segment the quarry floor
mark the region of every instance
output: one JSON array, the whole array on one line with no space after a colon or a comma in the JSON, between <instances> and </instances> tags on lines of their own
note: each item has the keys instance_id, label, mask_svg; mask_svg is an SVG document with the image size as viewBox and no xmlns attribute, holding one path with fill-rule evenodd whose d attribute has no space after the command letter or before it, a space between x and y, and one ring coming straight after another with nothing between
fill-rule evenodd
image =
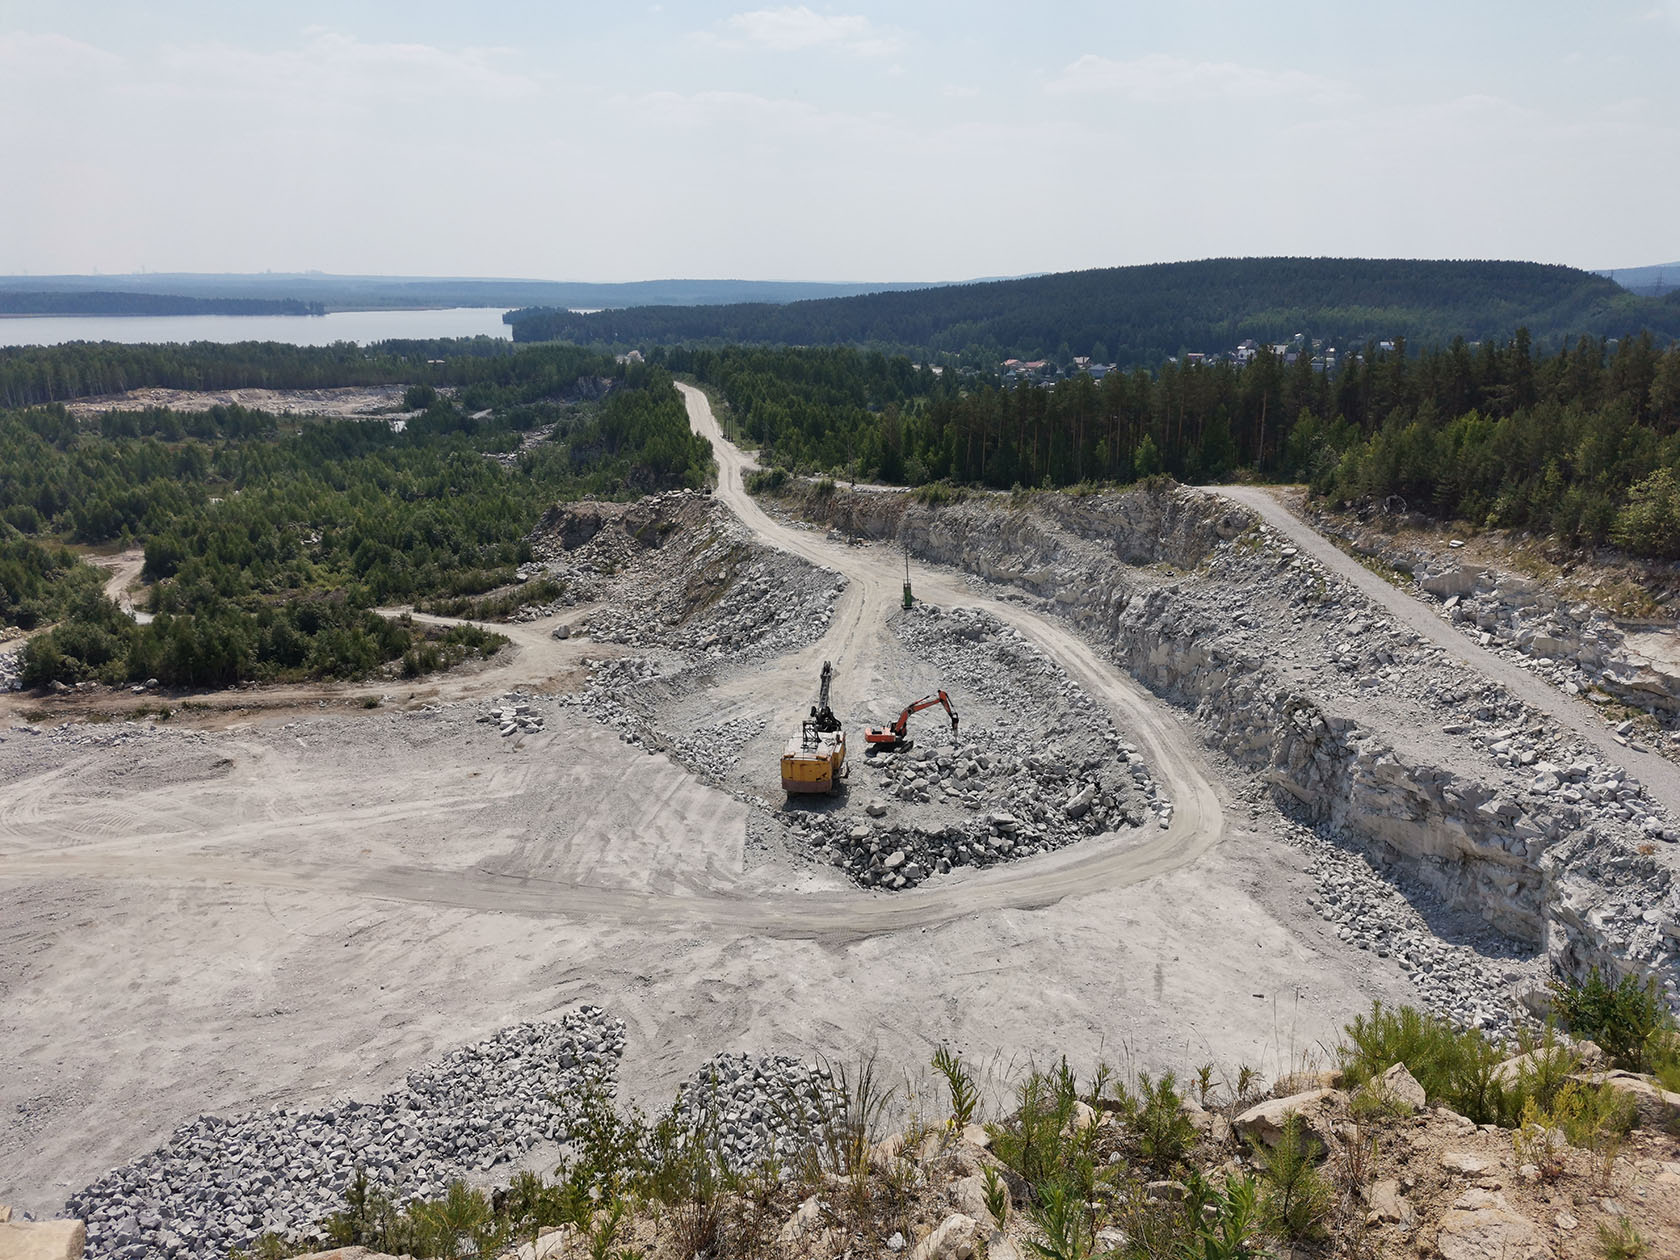
<instances>
[{"instance_id":1,"label":"quarry floor","mask_svg":"<svg viewBox=\"0 0 1680 1260\"><path fill-rule=\"evenodd\" d=\"M511 1023L596 1001L630 1025L622 1078L629 1097L652 1109L714 1052L746 1050L854 1060L873 1051L913 1094L930 1094L929 1057L941 1041L962 1050L999 1087L1027 1062L1065 1054L1081 1070L1104 1058L1121 1069L1251 1065L1271 1076L1318 1060L1342 1023L1375 999L1407 1001L1412 989L1394 963L1342 944L1309 907L1305 858L1282 842L1275 808L1253 803L1252 781L1207 754L1178 714L1105 664L1066 627L918 564L911 575L922 601L986 608L1046 650L1139 748L1176 805L1170 828L1100 838L1004 867L954 873L902 894L864 893L832 871L752 842L748 806L665 758L629 746L575 709L555 709L542 733L503 738L476 703L522 685L551 690L571 685L592 645L549 638L554 622L530 622L489 668L364 712L347 705L301 709L302 692L263 708L208 713L165 728L77 724L0 742L0 1201L50 1215L73 1189L149 1149L194 1115L379 1094L424 1060ZM794 729L823 658L860 694L909 695L938 681L887 661L884 624L902 583L902 555L885 547L848 547L766 517L742 489L743 456L722 442L702 395L686 390L692 418L719 450L719 495L761 540L842 572L849 582L821 641L729 680L729 705L764 717L768 733ZM776 792L776 763L765 758L763 794Z\"/></svg>"}]
</instances>

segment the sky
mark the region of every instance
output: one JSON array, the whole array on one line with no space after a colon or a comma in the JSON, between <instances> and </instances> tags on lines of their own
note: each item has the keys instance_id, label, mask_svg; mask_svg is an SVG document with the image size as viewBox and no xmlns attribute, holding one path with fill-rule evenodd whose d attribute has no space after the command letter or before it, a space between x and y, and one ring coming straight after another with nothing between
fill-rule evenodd
<instances>
[{"instance_id":1,"label":"sky","mask_svg":"<svg viewBox=\"0 0 1680 1260\"><path fill-rule=\"evenodd\" d=\"M492 4L210 0L0 0L0 273L319 271L609 281L680 277L842 281L949 280L1233 255L1525 258L1601 269L1680 260L1680 0L1467 0L1343 5L919 2L779 5L502 0Z\"/></svg>"}]
</instances>

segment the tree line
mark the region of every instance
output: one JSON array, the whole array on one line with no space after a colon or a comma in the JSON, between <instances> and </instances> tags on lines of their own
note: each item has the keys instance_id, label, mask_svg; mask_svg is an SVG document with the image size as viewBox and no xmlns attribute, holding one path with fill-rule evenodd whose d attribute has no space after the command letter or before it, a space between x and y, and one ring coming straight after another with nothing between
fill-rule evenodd
<instances>
[{"instance_id":1,"label":"tree line","mask_svg":"<svg viewBox=\"0 0 1680 1260\"><path fill-rule=\"evenodd\" d=\"M704 483L711 465L710 448L690 431L682 402L664 369L633 364L619 371L602 399L593 396L612 363L571 349L510 357L517 370L487 382L501 395L522 400L488 416L428 387L410 395L429 404L400 430L380 420L296 421L230 406L189 414L160 409L79 420L60 406L0 412L0 609L9 624L55 627L30 641L24 660L27 683L158 679L173 686L214 686L244 679L357 676L396 659L416 666L486 645L458 635L433 642L424 628L372 612L384 604L477 594L512 584L516 567L531 558L528 536L543 512L559 498L620 496ZM64 544L143 546L149 624L137 624L104 598L99 576Z\"/></svg>"},{"instance_id":2,"label":"tree line","mask_svg":"<svg viewBox=\"0 0 1680 1260\"><path fill-rule=\"evenodd\" d=\"M517 347L508 341L483 336L476 338L386 341L363 347L347 341L319 347L270 342L135 344L75 342L54 347L0 347L0 409L41 405L144 388L215 390L242 388L303 389L419 383L460 389L463 402L476 410L554 395L590 377L608 378L614 369L610 357L572 345Z\"/></svg>"},{"instance_id":3,"label":"tree line","mask_svg":"<svg viewBox=\"0 0 1680 1260\"><path fill-rule=\"evenodd\" d=\"M1186 482L1219 481L1236 473L1310 483L1316 492L1343 500L1401 495L1412 509L1486 525L1532 528L1575 542L1612 542L1640 555L1680 557L1680 346L1662 350L1648 333L1615 341L1586 337L1551 354L1537 354L1526 330L1505 341L1464 342L1413 354L1402 341L1389 351L1371 342L1333 373L1320 372L1304 354L1290 364L1263 348L1250 364L1179 362L1063 381L1050 388L969 379L858 350L740 348L655 350L654 358L718 386L744 439L761 447L764 462L799 471L916 485L941 480L991 487L1063 487L1166 473Z\"/></svg>"},{"instance_id":4,"label":"tree line","mask_svg":"<svg viewBox=\"0 0 1680 1260\"><path fill-rule=\"evenodd\" d=\"M321 315L326 312L323 303L286 299L214 297L202 298L166 294L88 290L31 291L0 287L0 315L60 316L120 315L125 316L224 315Z\"/></svg>"}]
</instances>

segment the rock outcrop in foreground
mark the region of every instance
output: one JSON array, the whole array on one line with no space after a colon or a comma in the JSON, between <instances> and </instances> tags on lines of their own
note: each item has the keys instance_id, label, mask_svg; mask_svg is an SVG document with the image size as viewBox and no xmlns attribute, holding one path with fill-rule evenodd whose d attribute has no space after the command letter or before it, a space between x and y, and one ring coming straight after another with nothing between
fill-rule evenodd
<instances>
[{"instance_id":1,"label":"rock outcrop in foreground","mask_svg":"<svg viewBox=\"0 0 1680 1260\"><path fill-rule=\"evenodd\" d=\"M579 1260L596 1255L686 1260L697 1254L802 1260L902 1255L912 1260L1013 1260L1060 1240L1077 1260L1179 1255L1204 1232L1247 1241L1252 1256L1290 1248L1296 1257L1570 1260L1604 1255L1605 1238L1643 1243L1646 1257L1680 1255L1680 1096L1639 1073L1602 1070L1605 1054L1589 1042L1550 1041L1480 1072L1443 1074L1442 1057L1480 1044L1475 1035L1425 1025L1429 1070L1370 1066L1370 1051L1341 1050L1349 1071L1297 1072L1263 1089L1242 1072L1228 1086L1207 1069L1181 1090L1171 1076L1119 1081L1105 1070L1083 1083L1062 1068L1017 1082L1011 1111L981 1125L974 1092L960 1114L944 1113L945 1088L920 1099L887 1132L881 1095L864 1070L722 1054L699 1068L665 1118L650 1125L613 1107L608 1092L558 1077L558 1094L495 1067L484 1046L530 1045L540 1026L521 1026L443 1061L474 1094L474 1116L455 1128L479 1151L480 1176L443 1188L407 1177L388 1153L406 1140L380 1122L323 1163L287 1144L206 1149L185 1163L144 1160L74 1200L92 1208L91 1256L221 1258L232 1240L259 1256L377 1260L359 1245L321 1251L326 1240L408 1238L418 1255L500 1255L506 1260ZM512 1172L503 1156L518 1146L532 1111L563 1110L572 1125L552 1181ZM0 1260L82 1256L80 1222L0 1223ZM577 1069L591 1053L607 1068L618 1052L616 1021L591 1007L562 1022ZM1477 1124L1421 1083L1435 1080L1499 1122ZM320 1215L274 1226L282 1204L308 1205ZM349 1185L338 1164L368 1172L372 1192ZM229 1133L249 1132L248 1118L220 1126ZM314 1116L298 1127L313 1150Z\"/></svg>"}]
</instances>

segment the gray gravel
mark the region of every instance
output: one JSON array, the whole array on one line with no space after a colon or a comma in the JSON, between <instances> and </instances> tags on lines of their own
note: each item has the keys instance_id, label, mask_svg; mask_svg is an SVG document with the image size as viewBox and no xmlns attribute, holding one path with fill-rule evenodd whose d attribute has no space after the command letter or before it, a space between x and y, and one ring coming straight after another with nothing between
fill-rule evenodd
<instances>
[{"instance_id":1,"label":"gray gravel","mask_svg":"<svg viewBox=\"0 0 1680 1260\"><path fill-rule=\"evenodd\" d=\"M720 1053L711 1059L682 1086L675 1109L679 1118L715 1126L718 1149L735 1169L748 1172L773 1159L782 1162L785 1173L827 1123L840 1115L841 1097L828 1068L779 1055L753 1058L745 1054Z\"/></svg>"},{"instance_id":2,"label":"gray gravel","mask_svg":"<svg viewBox=\"0 0 1680 1260\"><path fill-rule=\"evenodd\" d=\"M228 1118L206 1115L180 1128L158 1150L105 1176L66 1201L64 1214L86 1220L89 1257L217 1259L270 1231L291 1237L307 1236L321 1220L344 1206L344 1192L358 1168L399 1199L436 1196L455 1178L485 1173L542 1143L564 1141L577 1114L578 1096L592 1081L613 1090L624 1045L624 1024L595 1006L583 1006L554 1022L517 1024L411 1073L403 1087L370 1104L346 1099L312 1111L279 1108Z\"/></svg>"}]
</instances>

